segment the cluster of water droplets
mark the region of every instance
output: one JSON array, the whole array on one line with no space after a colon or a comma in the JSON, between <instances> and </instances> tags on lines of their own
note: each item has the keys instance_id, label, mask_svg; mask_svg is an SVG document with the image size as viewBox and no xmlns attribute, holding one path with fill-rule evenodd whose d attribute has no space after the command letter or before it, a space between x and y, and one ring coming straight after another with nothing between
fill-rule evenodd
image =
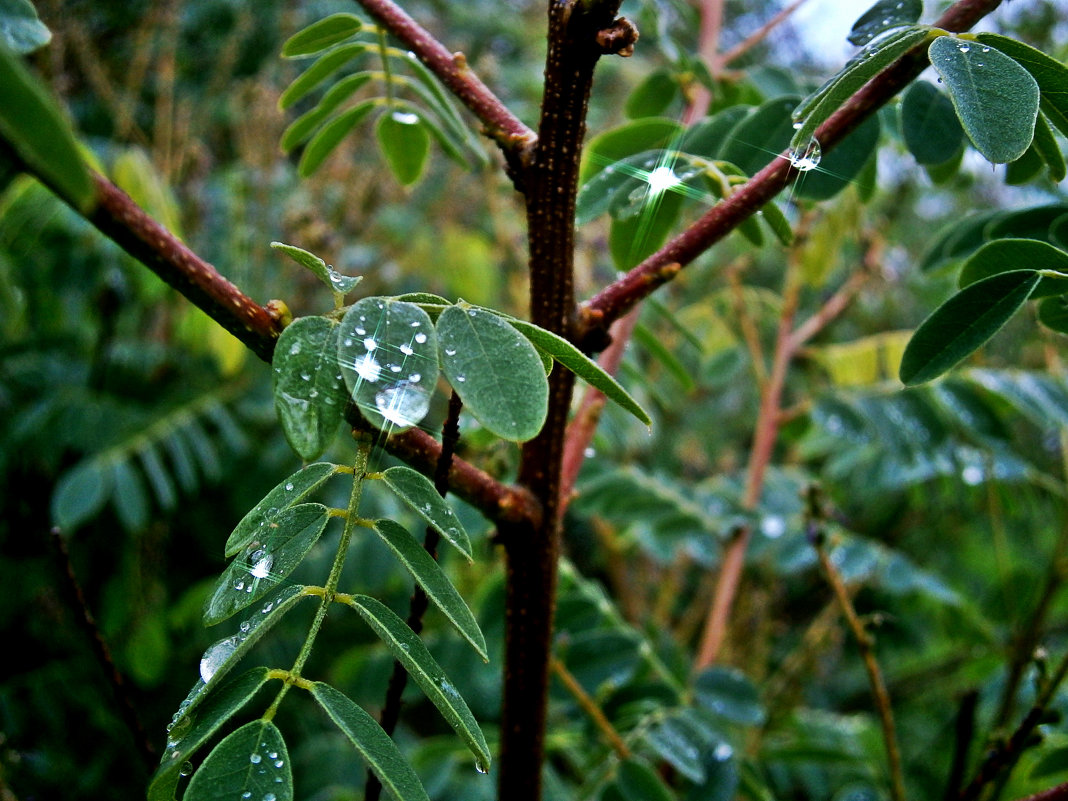
<instances>
[{"instance_id":1,"label":"cluster of water droplets","mask_svg":"<svg viewBox=\"0 0 1068 801\"><path fill-rule=\"evenodd\" d=\"M250 771L259 776L264 777L268 776L269 772L280 771L285 765L285 761L279 752L275 750L266 742L261 742L260 748L249 755ZM266 792L259 801L276 801L276 794L272 792ZM284 774L280 772L274 774L273 783L282 784L285 780ZM242 801L247 801L253 797L252 791L246 790L241 796Z\"/></svg>"}]
</instances>

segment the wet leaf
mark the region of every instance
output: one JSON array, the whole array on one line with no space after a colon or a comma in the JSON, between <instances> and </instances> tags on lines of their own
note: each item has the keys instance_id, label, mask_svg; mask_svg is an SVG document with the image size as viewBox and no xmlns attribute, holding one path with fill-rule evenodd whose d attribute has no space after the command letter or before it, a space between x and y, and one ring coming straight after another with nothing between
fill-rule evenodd
<instances>
[{"instance_id":1,"label":"wet leaf","mask_svg":"<svg viewBox=\"0 0 1068 801\"><path fill-rule=\"evenodd\" d=\"M224 799L256 798L265 801L293 801L292 769L288 752L280 731L271 721L255 720L241 727L222 740L209 754L193 776L183 797L184 801L220 801Z\"/></svg>"},{"instance_id":2,"label":"wet leaf","mask_svg":"<svg viewBox=\"0 0 1068 801\"><path fill-rule=\"evenodd\" d=\"M380 149L394 177L404 186L409 186L417 182L423 174L429 154L430 136L426 123L416 114L410 111L398 109L381 114L376 124L376 134Z\"/></svg>"},{"instance_id":3,"label":"wet leaf","mask_svg":"<svg viewBox=\"0 0 1068 801\"><path fill-rule=\"evenodd\" d=\"M1040 51L1020 41L997 34L984 32L977 34L976 38L981 45L994 48L1018 63L1033 77L1039 88L1041 97L1040 102L1041 109L1064 136L1068 136L1068 66Z\"/></svg>"},{"instance_id":4,"label":"wet leaf","mask_svg":"<svg viewBox=\"0 0 1068 801\"><path fill-rule=\"evenodd\" d=\"M404 502L464 555L468 561L472 561L470 540L462 525L451 508L434 487L433 483L425 476L410 468L402 466L396 466L388 469L382 473L382 479Z\"/></svg>"},{"instance_id":5,"label":"wet leaf","mask_svg":"<svg viewBox=\"0 0 1068 801\"><path fill-rule=\"evenodd\" d=\"M893 28L914 23L920 18L923 8L922 0L879 0L854 23L847 40L854 45L861 46L868 44L872 39Z\"/></svg>"},{"instance_id":6,"label":"wet leaf","mask_svg":"<svg viewBox=\"0 0 1068 801\"><path fill-rule=\"evenodd\" d=\"M270 246L286 255L315 274L323 283L333 291L345 294L351 291L362 280L362 276L345 276L338 272L319 257L298 247L279 242L271 242Z\"/></svg>"},{"instance_id":7,"label":"wet leaf","mask_svg":"<svg viewBox=\"0 0 1068 801\"><path fill-rule=\"evenodd\" d=\"M590 139L584 150L579 180L579 185L584 185L595 175L607 167L625 158L647 151L665 147L676 137L680 135L683 129L677 121L663 117L647 117L631 121L613 129L604 132Z\"/></svg>"}]
</instances>

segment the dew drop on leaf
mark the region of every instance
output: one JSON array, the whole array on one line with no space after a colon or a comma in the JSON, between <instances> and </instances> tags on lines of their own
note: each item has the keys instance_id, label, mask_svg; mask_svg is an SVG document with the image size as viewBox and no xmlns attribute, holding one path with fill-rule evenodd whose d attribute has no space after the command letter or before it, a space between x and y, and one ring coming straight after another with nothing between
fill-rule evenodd
<instances>
[{"instance_id":1,"label":"dew drop on leaf","mask_svg":"<svg viewBox=\"0 0 1068 801\"><path fill-rule=\"evenodd\" d=\"M204 682L208 683L217 671L230 657L234 652L238 644L238 639L235 635L223 639L210 646L204 653L201 659L199 668L201 677Z\"/></svg>"},{"instance_id":2,"label":"dew drop on leaf","mask_svg":"<svg viewBox=\"0 0 1068 801\"><path fill-rule=\"evenodd\" d=\"M813 170L819 165L822 155L822 150L820 144L814 136L810 140L807 145L793 149L790 154L790 159L792 166L800 172L805 172Z\"/></svg>"},{"instance_id":3,"label":"dew drop on leaf","mask_svg":"<svg viewBox=\"0 0 1068 801\"><path fill-rule=\"evenodd\" d=\"M392 423L402 426L411 426L423 419L429 410L430 396L418 382L402 380L384 388L375 395L375 406L382 417Z\"/></svg>"}]
</instances>

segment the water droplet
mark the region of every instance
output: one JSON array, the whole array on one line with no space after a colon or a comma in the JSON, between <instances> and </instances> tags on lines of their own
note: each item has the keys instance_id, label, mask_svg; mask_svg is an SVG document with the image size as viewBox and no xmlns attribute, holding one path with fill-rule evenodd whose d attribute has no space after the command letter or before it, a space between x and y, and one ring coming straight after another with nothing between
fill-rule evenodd
<instances>
[{"instance_id":1,"label":"water droplet","mask_svg":"<svg viewBox=\"0 0 1068 801\"><path fill-rule=\"evenodd\" d=\"M244 590L244 580L238 580L234 582L233 586L235 590Z\"/></svg>"},{"instance_id":2,"label":"water droplet","mask_svg":"<svg viewBox=\"0 0 1068 801\"><path fill-rule=\"evenodd\" d=\"M182 764L179 770L179 776L189 776L193 771L193 766L191 762L187 761Z\"/></svg>"},{"instance_id":3,"label":"water droplet","mask_svg":"<svg viewBox=\"0 0 1068 801\"><path fill-rule=\"evenodd\" d=\"M459 383L463 383L466 381L466 377L463 375L459 375L458 377L457 375L457 380Z\"/></svg>"},{"instance_id":4,"label":"water droplet","mask_svg":"<svg viewBox=\"0 0 1068 801\"><path fill-rule=\"evenodd\" d=\"M990 52L990 48L986 46L982 46L984 47L981 47L981 52L984 53L988 53Z\"/></svg>"},{"instance_id":5,"label":"water droplet","mask_svg":"<svg viewBox=\"0 0 1068 801\"><path fill-rule=\"evenodd\" d=\"M445 348L445 355L449 356L453 356L457 353L456 349L449 348Z\"/></svg>"},{"instance_id":6,"label":"water droplet","mask_svg":"<svg viewBox=\"0 0 1068 801\"><path fill-rule=\"evenodd\" d=\"M405 125L413 125L419 123L419 116L410 112L395 111L390 115L394 121Z\"/></svg>"},{"instance_id":7,"label":"water droplet","mask_svg":"<svg viewBox=\"0 0 1068 801\"><path fill-rule=\"evenodd\" d=\"M957 46L960 53L966 53L970 52L970 45L962 43Z\"/></svg>"},{"instance_id":8,"label":"water droplet","mask_svg":"<svg viewBox=\"0 0 1068 801\"><path fill-rule=\"evenodd\" d=\"M241 623L239 627L241 633L247 634L251 628L251 622L247 620Z\"/></svg>"},{"instance_id":9,"label":"water droplet","mask_svg":"<svg viewBox=\"0 0 1068 801\"><path fill-rule=\"evenodd\" d=\"M350 347L354 344L354 340L350 337L346 337L343 341L343 345L346 347Z\"/></svg>"},{"instance_id":10,"label":"water droplet","mask_svg":"<svg viewBox=\"0 0 1068 801\"><path fill-rule=\"evenodd\" d=\"M816 138L812 137L806 146L796 148L791 151L790 156L791 165L800 172L806 172L815 169L819 164L822 156L822 152L820 144Z\"/></svg>"},{"instance_id":11,"label":"water droplet","mask_svg":"<svg viewBox=\"0 0 1068 801\"><path fill-rule=\"evenodd\" d=\"M284 761L280 759L276 759L273 764L276 768L280 768L284 766Z\"/></svg>"},{"instance_id":12,"label":"water droplet","mask_svg":"<svg viewBox=\"0 0 1068 801\"><path fill-rule=\"evenodd\" d=\"M401 365L394 364L390 364L389 367L390 371L394 373L399 373L402 369Z\"/></svg>"},{"instance_id":13,"label":"water droplet","mask_svg":"<svg viewBox=\"0 0 1068 801\"><path fill-rule=\"evenodd\" d=\"M293 482L287 482L285 485L285 491L290 492L294 490L294 486Z\"/></svg>"},{"instance_id":14,"label":"water droplet","mask_svg":"<svg viewBox=\"0 0 1068 801\"><path fill-rule=\"evenodd\" d=\"M273 563L273 555L262 549L258 549L249 556L250 566L250 573L253 577L262 579L268 577Z\"/></svg>"},{"instance_id":15,"label":"water droplet","mask_svg":"<svg viewBox=\"0 0 1068 801\"><path fill-rule=\"evenodd\" d=\"M243 793L241 797L245 799L251 798L252 793L250 792L252 791L247 791Z\"/></svg>"},{"instance_id":16,"label":"water droplet","mask_svg":"<svg viewBox=\"0 0 1068 801\"><path fill-rule=\"evenodd\" d=\"M301 345L299 341L292 343L289 351L289 355L298 355L301 351Z\"/></svg>"},{"instance_id":17,"label":"water droplet","mask_svg":"<svg viewBox=\"0 0 1068 801\"><path fill-rule=\"evenodd\" d=\"M273 601L267 603L262 607L261 611L264 615L268 613L273 609L274 603Z\"/></svg>"},{"instance_id":18,"label":"water droplet","mask_svg":"<svg viewBox=\"0 0 1068 801\"><path fill-rule=\"evenodd\" d=\"M408 345L402 344L399 349L405 355L409 356L414 354L414 350Z\"/></svg>"},{"instance_id":19,"label":"water droplet","mask_svg":"<svg viewBox=\"0 0 1068 801\"><path fill-rule=\"evenodd\" d=\"M411 426L423 419L429 410L430 394L416 382L402 380L384 388L375 395L375 405L382 417L394 424L402 426Z\"/></svg>"},{"instance_id":20,"label":"water droplet","mask_svg":"<svg viewBox=\"0 0 1068 801\"><path fill-rule=\"evenodd\" d=\"M192 726L193 720L192 716L184 716L180 713L176 713L171 723L167 725L168 739L168 744L172 744L176 745L188 732Z\"/></svg>"},{"instance_id":21,"label":"water droplet","mask_svg":"<svg viewBox=\"0 0 1068 801\"><path fill-rule=\"evenodd\" d=\"M781 536L786 532L786 522L781 516L775 515L770 515L763 518L760 525L761 533L768 538L775 539Z\"/></svg>"},{"instance_id":22,"label":"water droplet","mask_svg":"<svg viewBox=\"0 0 1068 801\"><path fill-rule=\"evenodd\" d=\"M962 478L965 484L972 486L980 484L983 480L984 476L984 472L981 467L974 465L967 465L962 472Z\"/></svg>"},{"instance_id":23,"label":"water droplet","mask_svg":"<svg viewBox=\"0 0 1068 801\"><path fill-rule=\"evenodd\" d=\"M261 754L256 753L250 754L249 761L253 764L259 764L262 760Z\"/></svg>"},{"instance_id":24,"label":"water droplet","mask_svg":"<svg viewBox=\"0 0 1068 801\"><path fill-rule=\"evenodd\" d=\"M367 353L353 365L358 376L363 380L373 383L377 381L381 373L381 367L370 353Z\"/></svg>"},{"instance_id":25,"label":"water droplet","mask_svg":"<svg viewBox=\"0 0 1068 801\"><path fill-rule=\"evenodd\" d=\"M804 123L804 120L798 120L793 123L793 126L792 126L794 130L798 130L803 127Z\"/></svg>"},{"instance_id":26,"label":"water droplet","mask_svg":"<svg viewBox=\"0 0 1068 801\"><path fill-rule=\"evenodd\" d=\"M418 383L421 379L421 374L417 373L413 373L409 375L408 380L413 383Z\"/></svg>"},{"instance_id":27,"label":"water droplet","mask_svg":"<svg viewBox=\"0 0 1068 801\"><path fill-rule=\"evenodd\" d=\"M476 771L481 774L488 774L488 769L480 760L476 760L475 767Z\"/></svg>"},{"instance_id":28,"label":"water droplet","mask_svg":"<svg viewBox=\"0 0 1068 801\"><path fill-rule=\"evenodd\" d=\"M376 340L370 337L366 337L363 341L364 348L368 351L372 351L377 348L377 344Z\"/></svg>"},{"instance_id":29,"label":"water droplet","mask_svg":"<svg viewBox=\"0 0 1068 801\"><path fill-rule=\"evenodd\" d=\"M596 450L592 447L587 447L584 451L585 458L593 458L596 454Z\"/></svg>"},{"instance_id":30,"label":"water droplet","mask_svg":"<svg viewBox=\"0 0 1068 801\"><path fill-rule=\"evenodd\" d=\"M718 761L725 761L733 756L733 748L728 743L722 742L715 747L713 754L714 758Z\"/></svg>"},{"instance_id":31,"label":"water droplet","mask_svg":"<svg viewBox=\"0 0 1068 801\"><path fill-rule=\"evenodd\" d=\"M307 382L311 380L311 374L306 372L301 372L300 377L303 381Z\"/></svg>"},{"instance_id":32,"label":"water droplet","mask_svg":"<svg viewBox=\"0 0 1068 801\"><path fill-rule=\"evenodd\" d=\"M471 309L467 312L469 316L473 317L477 315L477 310L475 309Z\"/></svg>"},{"instance_id":33,"label":"water droplet","mask_svg":"<svg viewBox=\"0 0 1068 801\"><path fill-rule=\"evenodd\" d=\"M218 641L209 647L202 656L199 667L201 678L207 684L218 670L232 655L239 644L237 636L231 636Z\"/></svg>"},{"instance_id":34,"label":"water droplet","mask_svg":"<svg viewBox=\"0 0 1068 801\"><path fill-rule=\"evenodd\" d=\"M410 323L410 327L415 328L421 327L421 323L418 321L414 321Z\"/></svg>"},{"instance_id":35,"label":"water droplet","mask_svg":"<svg viewBox=\"0 0 1068 801\"><path fill-rule=\"evenodd\" d=\"M646 179L649 188L649 192L655 195L663 192L669 190L680 183L679 179L671 167L662 165L657 167L649 173Z\"/></svg>"}]
</instances>

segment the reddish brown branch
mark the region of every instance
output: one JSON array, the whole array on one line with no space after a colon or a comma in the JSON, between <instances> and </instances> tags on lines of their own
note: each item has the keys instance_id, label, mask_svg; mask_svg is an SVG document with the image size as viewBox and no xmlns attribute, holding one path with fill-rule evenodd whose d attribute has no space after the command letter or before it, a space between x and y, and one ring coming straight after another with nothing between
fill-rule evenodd
<instances>
[{"instance_id":1,"label":"reddish brown branch","mask_svg":"<svg viewBox=\"0 0 1068 801\"><path fill-rule=\"evenodd\" d=\"M583 304L578 335L583 343L597 341L611 323L677 273L662 270L667 264L687 265L723 238L772 199L799 176L784 151L729 197L718 203L692 225L643 262ZM876 76L857 92L814 133L825 153L919 75L929 62L922 44ZM1001 0L958 0L934 25L955 32L966 30L1000 5Z\"/></svg>"},{"instance_id":2,"label":"reddish brown branch","mask_svg":"<svg viewBox=\"0 0 1068 801\"><path fill-rule=\"evenodd\" d=\"M1068 783L1064 783L1049 789L1019 800L1020 801L1068 801Z\"/></svg>"},{"instance_id":3,"label":"reddish brown branch","mask_svg":"<svg viewBox=\"0 0 1068 801\"><path fill-rule=\"evenodd\" d=\"M427 66L457 98L475 114L485 127L486 134L495 140L506 154L518 154L532 147L536 139L535 133L516 117L511 112L478 77L468 66L463 54L450 52L434 37L391 0L356 0L359 4L375 21L406 46Z\"/></svg>"}]
</instances>

